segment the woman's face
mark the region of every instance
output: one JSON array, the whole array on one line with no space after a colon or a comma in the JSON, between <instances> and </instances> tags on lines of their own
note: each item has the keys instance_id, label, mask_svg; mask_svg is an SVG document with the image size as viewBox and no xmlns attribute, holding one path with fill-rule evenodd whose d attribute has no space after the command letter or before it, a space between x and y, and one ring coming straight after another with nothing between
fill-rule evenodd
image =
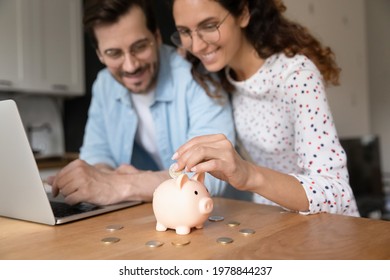
<instances>
[{"instance_id":1,"label":"woman's face","mask_svg":"<svg viewBox=\"0 0 390 280\"><path fill-rule=\"evenodd\" d=\"M219 71L228 65L230 66L235 64L241 48L245 39L242 29L247 23L247 19L236 19L225 9L217 2L213 0L175 0L173 7L173 14L177 30L178 30L183 42L186 42L185 49L201 60L207 70L213 72ZM202 40L202 34L207 34ZM206 38L212 38L209 42Z\"/></svg>"}]
</instances>

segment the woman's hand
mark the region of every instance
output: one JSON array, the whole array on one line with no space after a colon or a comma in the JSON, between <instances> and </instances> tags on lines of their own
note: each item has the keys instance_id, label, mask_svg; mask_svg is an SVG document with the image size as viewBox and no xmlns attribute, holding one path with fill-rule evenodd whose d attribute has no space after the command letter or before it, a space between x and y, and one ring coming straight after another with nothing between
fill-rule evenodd
<instances>
[{"instance_id":1,"label":"woman's hand","mask_svg":"<svg viewBox=\"0 0 390 280\"><path fill-rule=\"evenodd\" d=\"M174 167L174 171L184 170L188 172L207 172L217 178L225 181L238 189L244 190L248 180L249 174L250 163L242 159L235 149L231 142L222 134L215 134L195 137L180 147L173 156L172 159L177 161Z\"/></svg>"}]
</instances>

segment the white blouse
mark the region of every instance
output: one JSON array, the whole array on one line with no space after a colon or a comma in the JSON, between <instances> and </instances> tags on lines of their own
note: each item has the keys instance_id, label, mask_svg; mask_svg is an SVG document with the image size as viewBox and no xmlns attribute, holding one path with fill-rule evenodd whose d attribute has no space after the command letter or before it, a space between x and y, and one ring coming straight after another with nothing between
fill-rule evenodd
<instances>
[{"instance_id":1,"label":"white blouse","mask_svg":"<svg viewBox=\"0 0 390 280\"><path fill-rule=\"evenodd\" d=\"M254 162L258 165L295 176L302 184L310 203L310 209L306 214L325 212L359 216L354 196L349 183L349 177L346 162L346 155L339 141L331 112L327 101L325 89L322 77L315 65L305 56L299 55L289 58L282 54L277 54L268 58L260 69L251 77L244 81L236 82L228 74L228 79L236 88L232 98L235 122L238 137ZM260 203L275 204L259 195L254 195L254 201Z\"/></svg>"}]
</instances>

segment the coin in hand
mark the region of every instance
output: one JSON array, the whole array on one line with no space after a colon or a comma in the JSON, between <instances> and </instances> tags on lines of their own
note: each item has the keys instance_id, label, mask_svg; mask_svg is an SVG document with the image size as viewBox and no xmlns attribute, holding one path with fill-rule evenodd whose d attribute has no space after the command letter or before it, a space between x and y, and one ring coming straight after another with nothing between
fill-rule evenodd
<instances>
[{"instance_id":1,"label":"coin in hand","mask_svg":"<svg viewBox=\"0 0 390 280\"><path fill-rule=\"evenodd\" d=\"M169 174L171 178L175 179L180 176L180 175L184 173L184 170L179 171L175 171L173 170L174 164L172 164L169 169Z\"/></svg>"}]
</instances>

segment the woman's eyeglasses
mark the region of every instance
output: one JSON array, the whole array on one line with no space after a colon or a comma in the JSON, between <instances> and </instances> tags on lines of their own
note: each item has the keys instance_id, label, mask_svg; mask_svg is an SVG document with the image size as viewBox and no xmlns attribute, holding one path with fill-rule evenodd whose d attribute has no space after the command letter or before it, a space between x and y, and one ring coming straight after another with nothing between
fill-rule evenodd
<instances>
[{"instance_id":1,"label":"woman's eyeglasses","mask_svg":"<svg viewBox=\"0 0 390 280\"><path fill-rule=\"evenodd\" d=\"M184 29L179 29L170 36L171 40L176 46L188 49L192 46L193 37L192 33L195 32L200 39L207 43L213 43L217 42L220 38L220 33L219 29L230 13L227 13L225 17L218 23L207 23L198 27L198 28L194 30Z\"/></svg>"}]
</instances>

